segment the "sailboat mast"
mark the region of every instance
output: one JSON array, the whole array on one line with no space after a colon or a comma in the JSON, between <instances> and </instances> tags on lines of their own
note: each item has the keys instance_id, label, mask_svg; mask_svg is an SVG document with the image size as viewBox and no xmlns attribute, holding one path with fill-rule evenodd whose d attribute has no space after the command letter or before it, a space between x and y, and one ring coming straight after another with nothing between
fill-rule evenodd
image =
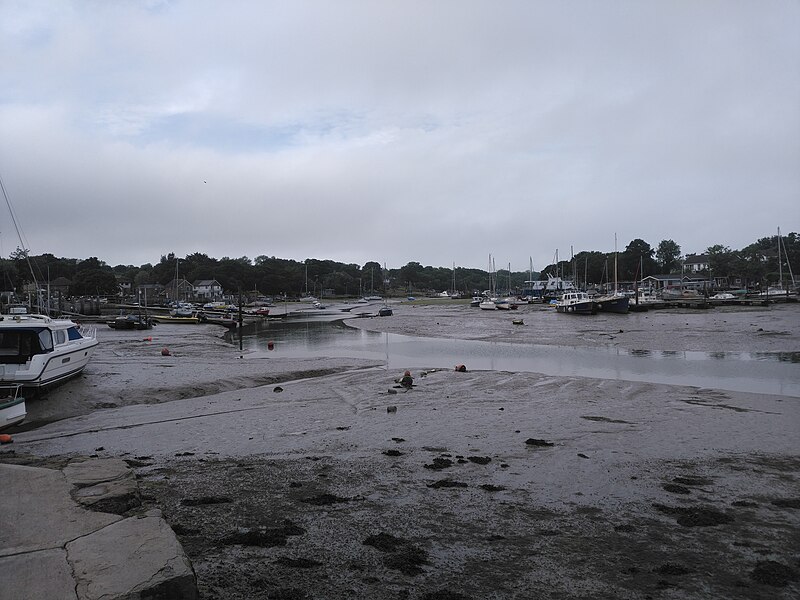
<instances>
[{"instance_id":1,"label":"sailboat mast","mask_svg":"<svg viewBox=\"0 0 800 600\"><path fill-rule=\"evenodd\" d=\"M782 289L782 270L781 247L781 237L780 226L777 230L778 244L778 258L779 274L779 278L778 287Z\"/></svg>"},{"instance_id":2,"label":"sailboat mast","mask_svg":"<svg viewBox=\"0 0 800 600\"><path fill-rule=\"evenodd\" d=\"M614 268L615 278L614 289L614 293L616 296L618 289L618 281L617 276L618 278L617 267L617 235L615 232L615 253Z\"/></svg>"}]
</instances>

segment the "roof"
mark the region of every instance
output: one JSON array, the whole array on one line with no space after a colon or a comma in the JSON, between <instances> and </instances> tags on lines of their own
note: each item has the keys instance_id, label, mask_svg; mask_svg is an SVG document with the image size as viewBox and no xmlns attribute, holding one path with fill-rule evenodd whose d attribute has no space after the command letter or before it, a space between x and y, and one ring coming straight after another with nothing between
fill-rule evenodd
<instances>
[{"instance_id":1,"label":"roof","mask_svg":"<svg viewBox=\"0 0 800 600\"><path fill-rule=\"evenodd\" d=\"M215 285L221 287L221 284L217 280L213 279L214 280L196 280L193 285L197 287L210 287Z\"/></svg>"},{"instance_id":2,"label":"roof","mask_svg":"<svg viewBox=\"0 0 800 600\"><path fill-rule=\"evenodd\" d=\"M684 260L684 264L705 264L709 263L709 256L705 254L697 255L691 254L693 255L687 255Z\"/></svg>"},{"instance_id":3,"label":"roof","mask_svg":"<svg viewBox=\"0 0 800 600\"><path fill-rule=\"evenodd\" d=\"M683 278L683 274L677 273L679 274L668 274L648 275L642 279L653 279L658 281L662 281L679 280Z\"/></svg>"}]
</instances>

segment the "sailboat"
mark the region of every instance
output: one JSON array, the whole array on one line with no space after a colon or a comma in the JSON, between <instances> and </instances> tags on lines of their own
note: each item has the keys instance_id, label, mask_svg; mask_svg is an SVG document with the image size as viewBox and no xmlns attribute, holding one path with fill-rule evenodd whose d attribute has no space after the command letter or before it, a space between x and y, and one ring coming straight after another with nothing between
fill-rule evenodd
<instances>
[{"instance_id":1,"label":"sailboat","mask_svg":"<svg viewBox=\"0 0 800 600\"><path fill-rule=\"evenodd\" d=\"M388 299L384 299L384 305L378 310L378 315L382 317L389 316L393 316L393 310L388 305ZM387 275L382 274L384 285L384 296L388 298L388 293L386 284L388 283ZM384 264L383 271L387 271L385 262Z\"/></svg>"},{"instance_id":2,"label":"sailboat","mask_svg":"<svg viewBox=\"0 0 800 600\"><path fill-rule=\"evenodd\" d=\"M607 294L593 298L598 312L607 312L619 314L627 314L629 311L629 298L618 291L618 273L617 264L618 260L617 251L617 237L615 233L614 271L614 292L611 294Z\"/></svg>"},{"instance_id":3,"label":"sailboat","mask_svg":"<svg viewBox=\"0 0 800 600\"><path fill-rule=\"evenodd\" d=\"M497 308L495 294L495 275L493 271L493 261L490 253L489 258L489 290L485 291L484 297L479 304L479 308L483 310L496 310Z\"/></svg>"}]
</instances>

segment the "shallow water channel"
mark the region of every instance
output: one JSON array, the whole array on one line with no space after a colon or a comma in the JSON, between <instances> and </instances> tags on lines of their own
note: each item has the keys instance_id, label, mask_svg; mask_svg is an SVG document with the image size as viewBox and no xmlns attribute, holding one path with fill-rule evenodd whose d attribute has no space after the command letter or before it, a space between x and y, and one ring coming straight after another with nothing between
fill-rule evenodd
<instances>
[{"instance_id":1,"label":"shallow water channel","mask_svg":"<svg viewBox=\"0 0 800 600\"><path fill-rule=\"evenodd\" d=\"M346 326L339 320L310 317L269 322L243 330L243 349L287 358L350 357L384 361L388 369L451 368L462 363L472 370L490 370L539 373L556 376L574 376L658 383L800 397L800 353L770 353L628 350L610 346L594 347L572 347L419 337L367 331Z\"/></svg>"}]
</instances>

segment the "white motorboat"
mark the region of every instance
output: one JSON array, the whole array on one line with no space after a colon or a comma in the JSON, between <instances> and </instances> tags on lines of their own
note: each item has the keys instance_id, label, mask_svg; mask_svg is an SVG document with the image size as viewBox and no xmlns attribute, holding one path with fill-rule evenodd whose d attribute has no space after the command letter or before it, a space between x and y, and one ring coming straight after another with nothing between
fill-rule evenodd
<instances>
[{"instance_id":1,"label":"white motorboat","mask_svg":"<svg viewBox=\"0 0 800 600\"><path fill-rule=\"evenodd\" d=\"M0 385L18 385L24 388L40 388L60 382L79 374L86 366L94 349L98 345L95 329L87 330L68 319L55 319L39 314L28 314L25 308L14 307L10 314L0 315Z\"/></svg>"}]
</instances>

